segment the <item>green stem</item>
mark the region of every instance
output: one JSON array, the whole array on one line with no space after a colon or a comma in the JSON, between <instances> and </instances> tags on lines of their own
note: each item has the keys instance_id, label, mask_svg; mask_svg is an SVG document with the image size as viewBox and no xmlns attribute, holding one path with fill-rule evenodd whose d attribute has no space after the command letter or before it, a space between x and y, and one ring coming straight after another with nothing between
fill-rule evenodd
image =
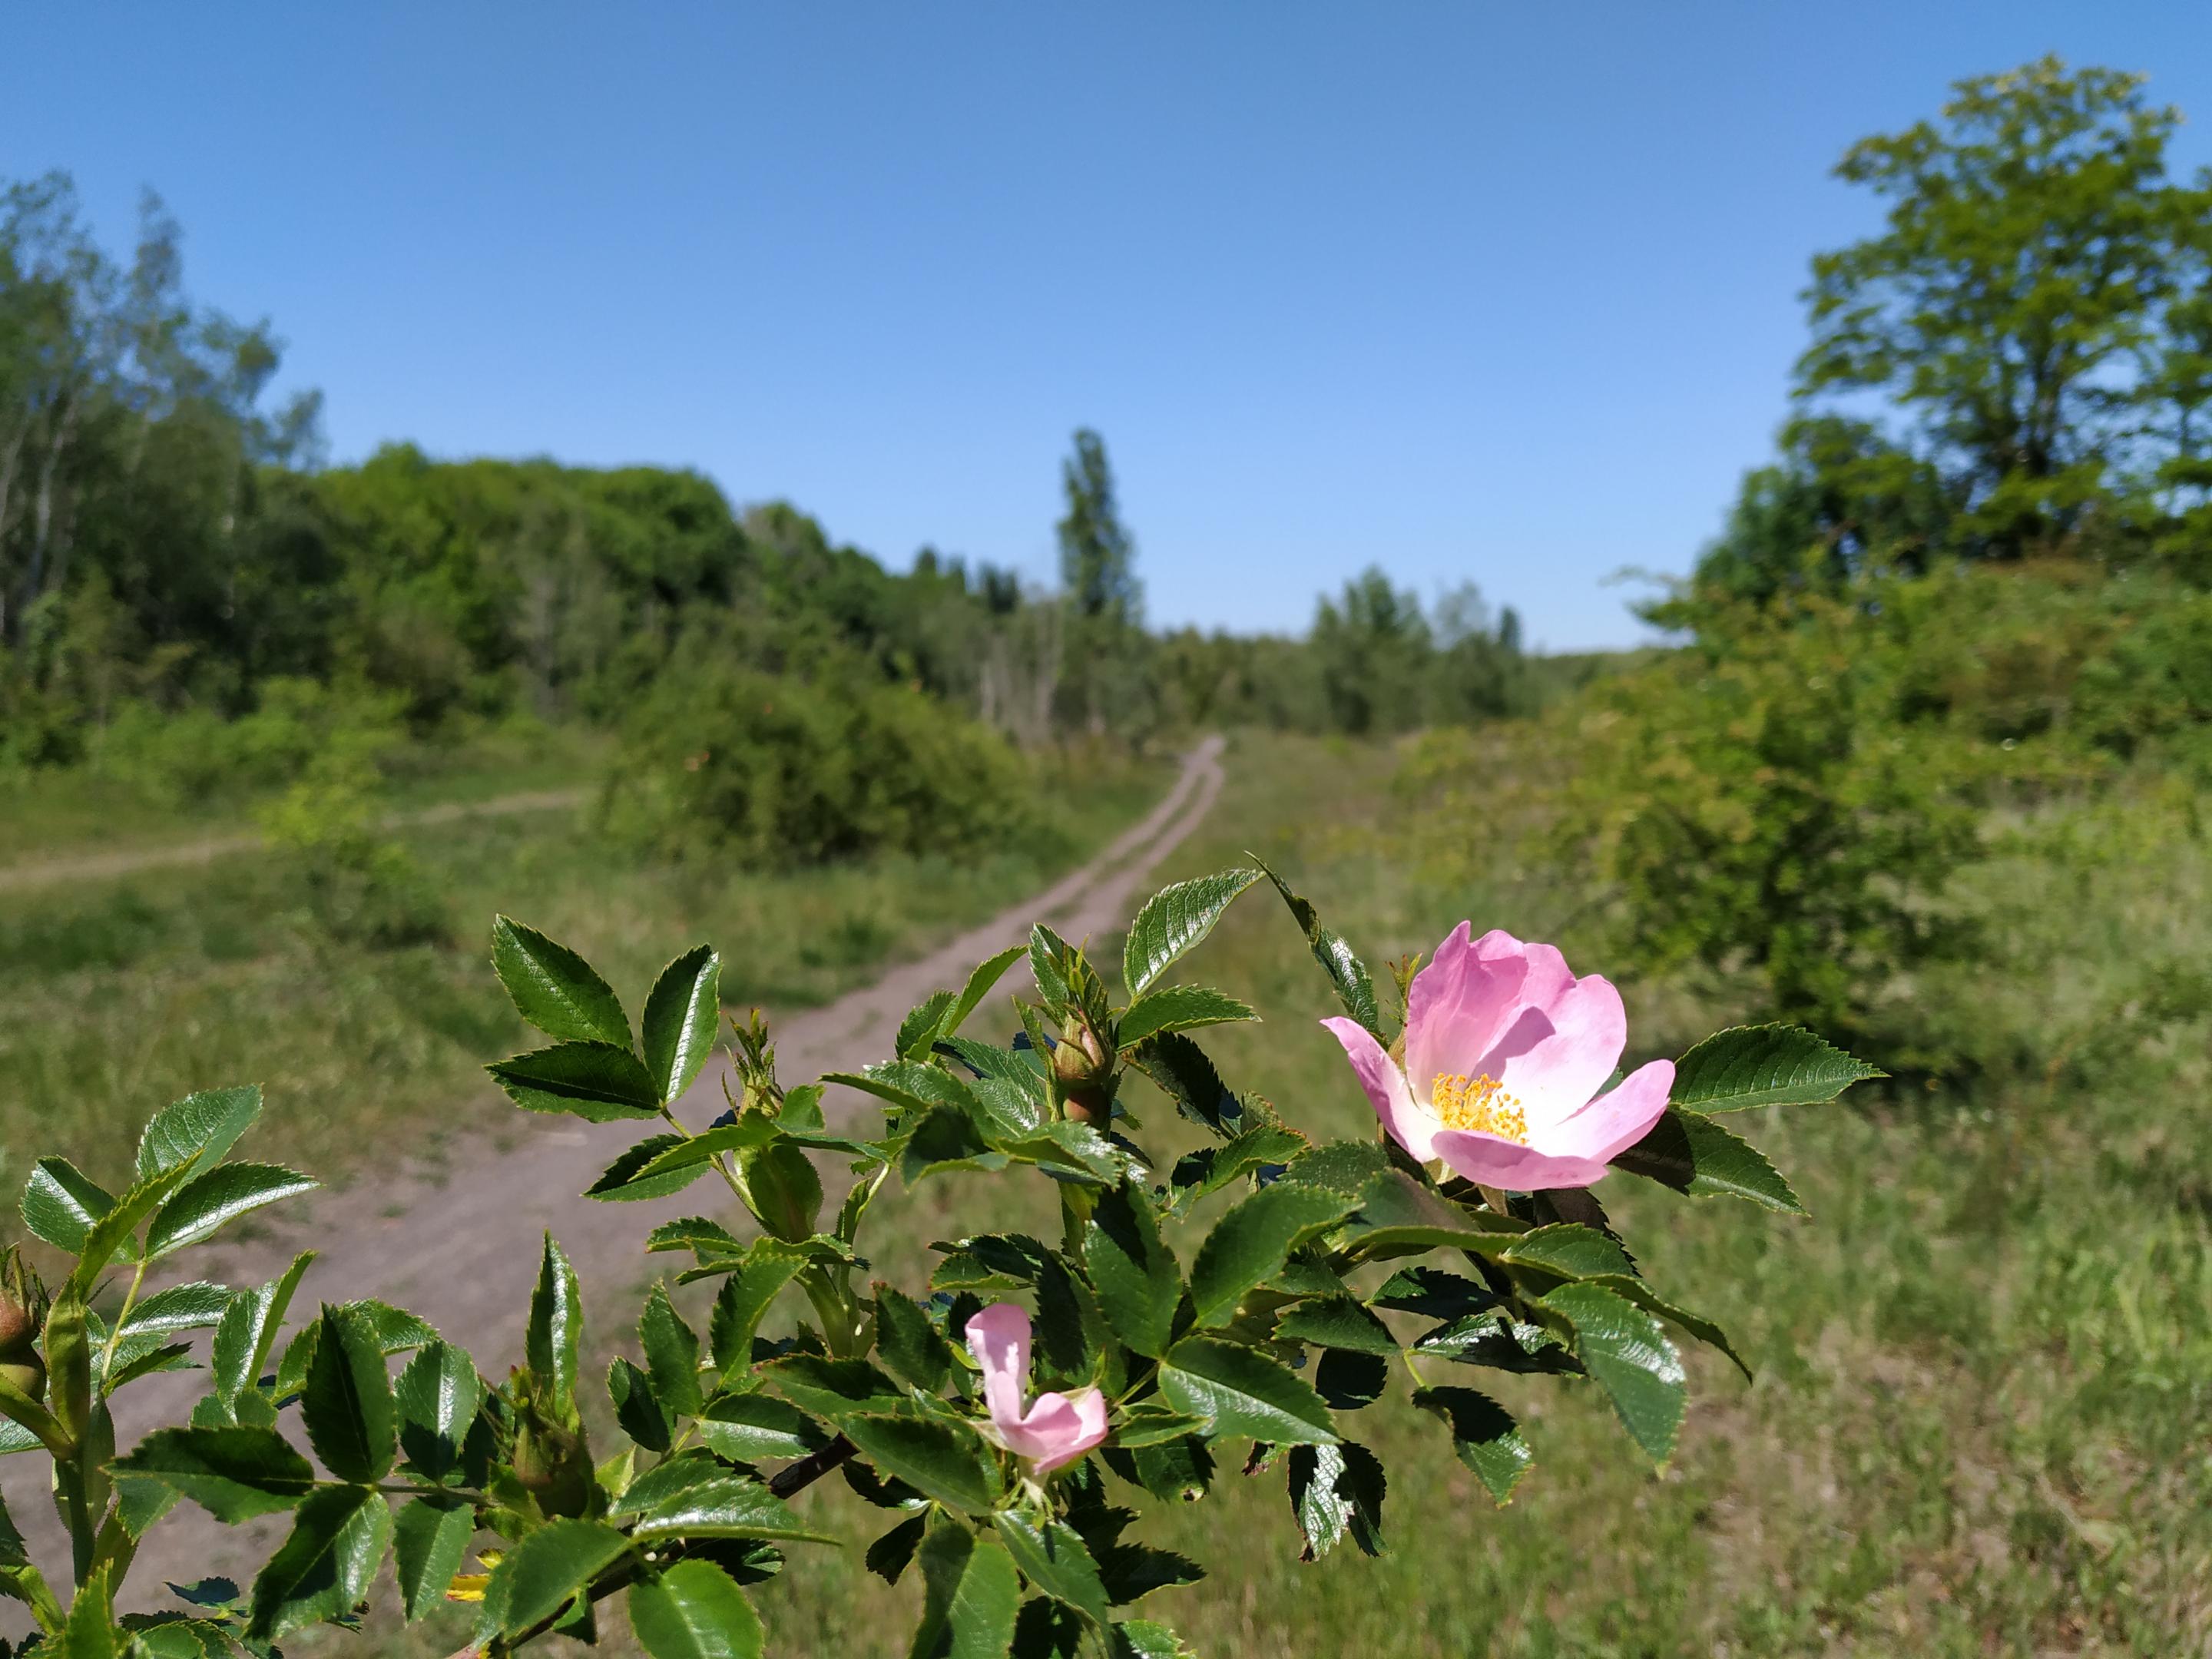
<instances>
[{"instance_id":1,"label":"green stem","mask_svg":"<svg viewBox=\"0 0 2212 1659\"><path fill-rule=\"evenodd\" d=\"M102 1352L99 1371L103 1388L119 1343L119 1340L142 1288L150 1262L143 1257L137 1265Z\"/></svg>"}]
</instances>

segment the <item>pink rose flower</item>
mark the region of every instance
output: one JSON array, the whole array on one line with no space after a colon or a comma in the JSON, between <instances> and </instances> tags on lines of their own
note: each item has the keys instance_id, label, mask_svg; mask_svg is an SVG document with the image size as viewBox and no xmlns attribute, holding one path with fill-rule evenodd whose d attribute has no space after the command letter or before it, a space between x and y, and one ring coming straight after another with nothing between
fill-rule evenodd
<instances>
[{"instance_id":1,"label":"pink rose flower","mask_svg":"<svg viewBox=\"0 0 2212 1659\"><path fill-rule=\"evenodd\" d=\"M966 1325L966 1345L981 1371L993 1440L1032 1463L1034 1473L1040 1476L1079 1457L1103 1441L1107 1432L1107 1407L1102 1393L1094 1386L1068 1396L1056 1392L1042 1395L1023 1410L1030 1370L1031 1323L1029 1313L1016 1304L1001 1301L972 1316Z\"/></svg>"},{"instance_id":2,"label":"pink rose flower","mask_svg":"<svg viewBox=\"0 0 2212 1659\"><path fill-rule=\"evenodd\" d=\"M1522 1192L1587 1186L1604 1175L1612 1159L1642 1139L1665 1109L1675 1071L1671 1060L1652 1060L1601 1097L1595 1092L1612 1073L1626 1045L1626 1015L1616 988L1601 976L1574 977L1556 947L1522 942L1499 930L1473 940L1469 923L1461 923L1410 984L1402 1069L1367 1030L1349 1018L1322 1021L1340 1041L1388 1133L1416 1159L1439 1159L1462 1176L1489 1186Z\"/></svg>"}]
</instances>

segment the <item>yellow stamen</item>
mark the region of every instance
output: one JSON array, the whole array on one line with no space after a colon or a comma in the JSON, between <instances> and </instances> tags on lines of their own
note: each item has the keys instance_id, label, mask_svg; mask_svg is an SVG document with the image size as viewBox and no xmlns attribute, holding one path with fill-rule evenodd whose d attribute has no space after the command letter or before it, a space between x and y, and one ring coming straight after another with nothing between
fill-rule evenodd
<instances>
[{"instance_id":1,"label":"yellow stamen","mask_svg":"<svg viewBox=\"0 0 2212 1659\"><path fill-rule=\"evenodd\" d=\"M1438 1073L1431 1084L1431 1105L1446 1128L1484 1133L1523 1145L1528 1145L1525 1113L1516 1097L1504 1093L1500 1082L1486 1073L1471 1079L1464 1075Z\"/></svg>"}]
</instances>

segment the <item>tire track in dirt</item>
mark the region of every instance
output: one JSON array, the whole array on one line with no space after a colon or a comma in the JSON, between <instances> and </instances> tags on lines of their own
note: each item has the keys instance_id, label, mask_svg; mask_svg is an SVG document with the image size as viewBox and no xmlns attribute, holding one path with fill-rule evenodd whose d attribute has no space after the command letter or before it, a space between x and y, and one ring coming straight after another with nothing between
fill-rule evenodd
<instances>
[{"instance_id":1,"label":"tire track in dirt","mask_svg":"<svg viewBox=\"0 0 2212 1659\"><path fill-rule=\"evenodd\" d=\"M642 1239L661 1220L721 1206L694 1192L650 1203L604 1203L579 1196L610 1161L648 1127L630 1121L602 1125L518 1112L489 1086L458 1112L477 1120L449 1143L435 1163L361 1179L282 1207L277 1222L250 1242L190 1254L181 1273L243 1287L273 1279L300 1249L320 1252L294 1300L290 1325L318 1304L373 1296L417 1313L473 1355L487 1377L497 1379L519 1357L542 1230L550 1230L574 1263L585 1291L587 1320L603 1326L622 1294L653 1274ZM938 988L957 988L972 966L1044 921L1077 941L1125 926L1146 878L1204 819L1222 787L1224 739L1215 735L1194 748L1161 802L1087 864L1038 895L829 1005L771 1021L780 1076L789 1085L890 1057L897 1024L909 1009ZM168 1603L160 1584L218 1572L240 1577L265 1559L286 1530L283 1516L228 1528L185 1503L149 1534L123 1600L134 1608ZM154 1428L183 1421L205 1387L204 1370L148 1377L117 1397L118 1444L128 1449ZM66 1563L67 1547L30 1455L0 1461L0 1492L42 1565ZM720 1054L679 1104L679 1115L696 1128L721 1110L727 1058ZM866 1097L837 1089L825 1106L832 1116L863 1105ZM1020 963L994 996L1027 977Z\"/></svg>"}]
</instances>

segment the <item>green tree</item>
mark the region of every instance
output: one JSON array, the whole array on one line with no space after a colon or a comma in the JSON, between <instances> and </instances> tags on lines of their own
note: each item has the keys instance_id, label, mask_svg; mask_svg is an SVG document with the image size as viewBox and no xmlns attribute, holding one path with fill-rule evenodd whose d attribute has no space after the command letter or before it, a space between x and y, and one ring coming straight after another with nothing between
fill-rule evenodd
<instances>
[{"instance_id":1,"label":"green tree","mask_svg":"<svg viewBox=\"0 0 2212 1659\"><path fill-rule=\"evenodd\" d=\"M1109 705L1129 709L1125 692L1133 683L1142 616L1142 589L1134 570L1134 544L1121 517L1116 486L1103 441L1097 432L1083 428L1073 434L1072 453L1063 464L1062 477L1066 510L1057 526L1065 602L1069 611L1066 695L1073 703L1071 713L1094 733L1104 729Z\"/></svg>"},{"instance_id":2,"label":"green tree","mask_svg":"<svg viewBox=\"0 0 2212 1659\"><path fill-rule=\"evenodd\" d=\"M1380 566L1371 565L1346 584L1340 598L1319 601L1311 641L1333 726L1354 736L1402 731L1420 724L1428 713L1428 673L1434 641L1416 594L1395 587Z\"/></svg>"},{"instance_id":3,"label":"green tree","mask_svg":"<svg viewBox=\"0 0 2212 1659\"><path fill-rule=\"evenodd\" d=\"M2179 113L2145 102L2141 76L2044 58L2014 71L1959 82L1941 119L1856 143L1836 168L1838 178L1868 188L1891 204L1882 234L1815 258L1808 299L1814 338L1797 367L1797 396L1879 392L1907 411L1960 507L1966 551L2009 557L2049 547L2087 525L2107 488L2109 471L2132 460L2131 441L2142 430L2142 363L2160 355L2164 309L2174 293L2180 239L2204 209L2205 193L2169 183L2165 153Z\"/></svg>"}]
</instances>

